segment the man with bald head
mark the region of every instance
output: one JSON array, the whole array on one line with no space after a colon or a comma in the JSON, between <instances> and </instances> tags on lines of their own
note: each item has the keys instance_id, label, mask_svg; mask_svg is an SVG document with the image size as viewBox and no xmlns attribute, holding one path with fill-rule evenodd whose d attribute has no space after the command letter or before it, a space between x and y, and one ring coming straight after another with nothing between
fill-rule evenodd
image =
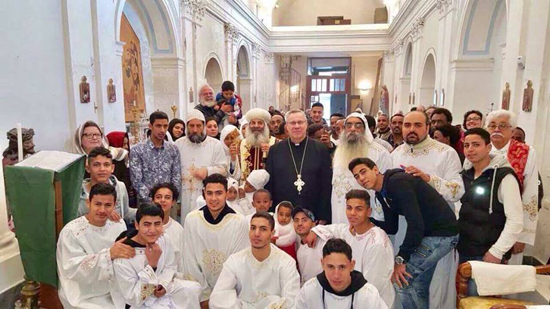
<instances>
[{"instance_id":1,"label":"man with bald head","mask_svg":"<svg viewBox=\"0 0 550 309\"><path fill-rule=\"evenodd\" d=\"M460 174L462 167L457 152L451 147L436 141L429 137L430 121L425 112L414 111L409 113L404 117L402 130L404 143L396 148L391 154L394 168L402 168L408 173L423 180L435 189L448 203L450 208L454 210L454 203L458 201L464 193L464 184ZM457 260L452 252L438 262L430 288L430 308L455 308L455 290L454 286ZM398 232L394 244L396 249L403 241L404 234ZM405 231L405 220L400 216L399 231Z\"/></svg>"},{"instance_id":2,"label":"man with bald head","mask_svg":"<svg viewBox=\"0 0 550 309\"><path fill-rule=\"evenodd\" d=\"M199 104L195 106L195 110L196 109L203 113L205 118L212 117L215 119L219 126L224 123L222 122L227 118L229 113L232 111L232 106L228 101L220 106L218 106L215 100L214 91L207 83L200 88L199 95ZM223 128L219 128L220 130Z\"/></svg>"}]
</instances>

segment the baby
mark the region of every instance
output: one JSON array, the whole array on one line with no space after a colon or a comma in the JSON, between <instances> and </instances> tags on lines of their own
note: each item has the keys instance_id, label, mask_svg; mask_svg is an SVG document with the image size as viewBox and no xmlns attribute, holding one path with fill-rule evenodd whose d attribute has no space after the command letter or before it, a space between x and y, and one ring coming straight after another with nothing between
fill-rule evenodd
<instances>
[{"instance_id":1,"label":"baby","mask_svg":"<svg viewBox=\"0 0 550 309\"><path fill-rule=\"evenodd\" d=\"M287 201L283 201L276 206L275 213L276 214L275 221L275 233L274 237L275 243L279 248L287 253L291 256L296 260L296 252L295 248L296 236L294 229L293 223L291 219L292 218L291 214L294 208L292 204Z\"/></svg>"}]
</instances>

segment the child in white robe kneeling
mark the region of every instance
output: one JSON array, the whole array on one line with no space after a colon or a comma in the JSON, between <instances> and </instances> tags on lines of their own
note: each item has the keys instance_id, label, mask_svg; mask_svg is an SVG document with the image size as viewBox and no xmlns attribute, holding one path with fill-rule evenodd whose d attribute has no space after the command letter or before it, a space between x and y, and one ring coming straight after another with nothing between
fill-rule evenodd
<instances>
[{"instance_id":1,"label":"child in white robe kneeling","mask_svg":"<svg viewBox=\"0 0 550 309\"><path fill-rule=\"evenodd\" d=\"M145 203L140 206L136 215L136 230L121 234L120 238L126 238L124 243L134 247L136 251L135 257L131 259L118 259L114 261L115 277L119 293L121 293L126 303L132 308L177 309L200 308L199 299L201 288L197 282L176 279L177 264L174 251L168 235L163 235L163 222L164 212L158 204Z\"/></svg>"},{"instance_id":2,"label":"child in white robe kneeling","mask_svg":"<svg viewBox=\"0 0 550 309\"><path fill-rule=\"evenodd\" d=\"M380 296L376 288L366 280L360 272L354 270L355 262L352 258L352 249L343 239L329 239L323 249L323 256L322 263L324 272L306 282L300 291L296 299L295 306L296 309L340 308L343 309L352 308L386 309L388 308Z\"/></svg>"},{"instance_id":3,"label":"child in white robe kneeling","mask_svg":"<svg viewBox=\"0 0 550 309\"><path fill-rule=\"evenodd\" d=\"M294 226L291 218L294 207L291 203L287 201L283 201L276 206L275 213L275 233L274 237L276 246L291 256L295 260L297 260L296 255L296 241L297 236L294 230Z\"/></svg>"}]
</instances>

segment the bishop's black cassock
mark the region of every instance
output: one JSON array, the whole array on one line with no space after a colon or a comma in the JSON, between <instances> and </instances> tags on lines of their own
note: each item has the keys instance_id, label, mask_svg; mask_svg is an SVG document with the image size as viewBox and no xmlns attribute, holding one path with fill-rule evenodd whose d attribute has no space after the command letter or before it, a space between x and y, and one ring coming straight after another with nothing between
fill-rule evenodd
<instances>
[{"instance_id":1,"label":"bishop's black cassock","mask_svg":"<svg viewBox=\"0 0 550 309\"><path fill-rule=\"evenodd\" d=\"M299 205L310 210L314 213L316 220L326 220L330 223L331 210L332 174L331 159L327 147L316 140L306 137L301 143L297 145L290 141L297 170L300 172L300 166L302 162L302 158L305 152L301 177L305 184L299 194L295 183L297 179L297 175L289 147L289 140L286 139L272 146L269 151L266 164L266 170L270 175L270 179L265 188L271 192L273 201L273 205L270 211L274 211L276 205L282 201L290 201L295 206ZM306 151L306 140L309 140Z\"/></svg>"}]
</instances>

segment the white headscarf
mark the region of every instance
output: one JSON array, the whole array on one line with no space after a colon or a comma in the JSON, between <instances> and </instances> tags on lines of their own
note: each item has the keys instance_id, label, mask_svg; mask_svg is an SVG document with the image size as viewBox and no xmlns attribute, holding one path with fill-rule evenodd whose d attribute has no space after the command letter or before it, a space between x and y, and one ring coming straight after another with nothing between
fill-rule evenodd
<instances>
[{"instance_id":1,"label":"white headscarf","mask_svg":"<svg viewBox=\"0 0 550 309\"><path fill-rule=\"evenodd\" d=\"M346 117L345 123L347 123L348 119L352 117L354 117L358 118L363 122L365 129L364 135L365 135L367 142L372 143L374 140L374 138L369 128L368 123L365 116L361 113L355 112L353 112Z\"/></svg>"},{"instance_id":2,"label":"white headscarf","mask_svg":"<svg viewBox=\"0 0 550 309\"><path fill-rule=\"evenodd\" d=\"M264 169L260 169L252 171L246 180L248 182L257 190L263 189L264 187L268 182L270 178L270 177L269 173Z\"/></svg>"},{"instance_id":3,"label":"white headscarf","mask_svg":"<svg viewBox=\"0 0 550 309\"><path fill-rule=\"evenodd\" d=\"M114 161L121 161L127 158L129 152L122 148L110 147L107 139L104 133L95 122L91 121L87 121L82 124L76 129L74 139L74 149L76 153L81 154L87 155L82 146L82 136L85 126L90 127L92 126L98 128L102 136L101 139L101 146L109 150L112 156Z\"/></svg>"},{"instance_id":4,"label":"white headscarf","mask_svg":"<svg viewBox=\"0 0 550 309\"><path fill-rule=\"evenodd\" d=\"M220 140L225 151L226 155L229 155L229 148L225 143L225 138L231 133L236 130L241 138L242 140L242 136L240 130L236 127L232 125L225 125L220 134Z\"/></svg>"}]
</instances>

